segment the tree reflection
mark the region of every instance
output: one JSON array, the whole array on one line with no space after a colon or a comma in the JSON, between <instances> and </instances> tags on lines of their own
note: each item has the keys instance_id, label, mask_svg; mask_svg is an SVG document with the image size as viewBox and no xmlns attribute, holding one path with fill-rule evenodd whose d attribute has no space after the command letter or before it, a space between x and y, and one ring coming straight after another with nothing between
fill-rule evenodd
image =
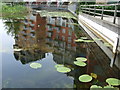
<instances>
[{"instance_id":1,"label":"tree reflection","mask_svg":"<svg viewBox=\"0 0 120 90\"><path fill-rule=\"evenodd\" d=\"M20 21L21 20L13 19L8 19L4 21L5 27L6 31L7 29L7 34L9 34L13 36L15 36L17 33L18 35L18 33L20 30L20 28L22 25Z\"/></svg>"}]
</instances>

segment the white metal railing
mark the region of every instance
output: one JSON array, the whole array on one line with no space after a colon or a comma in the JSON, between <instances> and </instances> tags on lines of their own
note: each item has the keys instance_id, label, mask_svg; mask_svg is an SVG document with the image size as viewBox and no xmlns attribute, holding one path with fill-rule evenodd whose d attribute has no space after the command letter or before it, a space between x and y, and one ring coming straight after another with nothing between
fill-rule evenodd
<instances>
[{"instance_id":1,"label":"white metal railing","mask_svg":"<svg viewBox=\"0 0 120 90\"><path fill-rule=\"evenodd\" d=\"M116 24L116 17L117 17L117 13L120 13L120 10L118 10L118 5L120 7L120 4L118 3L117 4L103 4L103 5L101 5L99 4L99 5L82 5L80 6L80 10L85 13L91 14L94 15L94 17L98 15L101 16L101 18L103 20L103 18L104 16L111 16L111 15L107 15L107 14L105 14L104 12L111 12L114 13L114 16L113 16L114 19L113 19L113 24ZM113 6L114 7L114 10L113 9L111 10L111 9L106 9L107 6ZM98 12L99 10L100 12ZM100 13L100 12L102 12ZM100 6L100 7L99 6ZM99 8L98 8L99 7Z\"/></svg>"}]
</instances>

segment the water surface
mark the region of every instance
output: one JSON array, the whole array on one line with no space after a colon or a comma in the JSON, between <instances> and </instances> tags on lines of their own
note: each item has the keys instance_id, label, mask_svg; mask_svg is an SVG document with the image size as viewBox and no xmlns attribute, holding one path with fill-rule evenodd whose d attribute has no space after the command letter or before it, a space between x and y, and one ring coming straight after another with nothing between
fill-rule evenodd
<instances>
[{"instance_id":1,"label":"water surface","mask_svg":"<svg viewBox=\"0 0 120 90\"><path fill-rule=\"evenodd\" d=\"M27 16L26 15L25 19L12 19L0 20L1 27L2 43L2 49L0 53L2 53L2 87L5 88L79 88L88 88L92 85L95 84L103 86L108 84L105 81L107 78L112 77L118 78L118 73L120 70L116 67L111 68L109 65L110 65L110 60L103 51L99 48L95 42L89 43L77 43L73 40L75 40L83 36L89 38L87 39L91 39L88 34L83 31L77 24L75 25L71 23L76 23L74 19L59 17L41 17L40 14L31 14ZM90 83L83 83L78 80L79 76L83 74L89 74L89 76L91 72L97 74L97 79L93 79ZM77 57L84 57L88 59L86 63L87 63L87 66L83 67L81 67L77 66L73 63ZM67 67L71 68L71 72L67 73L62 73L58 72L54 66L57 64L62 64ZM33 62L42 63L42 68L38 69L32 69L29 65ZM21 49L20 51L16 51L16 50Z\"/></svg>"}]
</instances>

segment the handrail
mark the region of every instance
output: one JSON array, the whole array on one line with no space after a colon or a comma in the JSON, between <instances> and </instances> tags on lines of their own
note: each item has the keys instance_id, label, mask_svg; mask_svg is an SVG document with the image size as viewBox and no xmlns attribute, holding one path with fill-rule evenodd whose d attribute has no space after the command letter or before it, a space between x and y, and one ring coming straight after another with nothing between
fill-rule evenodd
<instances>
[{"instance_id":1,"label":"handrail","mask_svg":"<svg viewBox=\"0 0 120 90\"><path fill-rule=\"evenodd\" d=\"M81 9L92 10L94 11L94 7L93 9L91 8L83 8ZM103 10L109 12L114 12L116 10ZM102 11L102 9L95 9L98 11ZM120 12L120 10L117 10L117 12Z\"/></svg>"},{"instance_id":2,"label":"handrail","mask_svg":"<svg viewBox=\"0 0 120 90\"><path fill-rule=\"evenodd\" d=\"M106 12L113 12L114 14L113 18L114 16L113 23L114 25L116 22L117 13L120 13L120 10L118 10L118 5L119 7L120 3L116 3L118 4L109 4L99 5L101 4L93 5L80 5L80 10L83 12L85 12L89 14L93 14L95 18L96 15L101 15L101 19L103 20L103 17L106 16L110 16L112 15L107 15L103 13ZM105 7L108 6L114 6L114 10L106 9ZM101 8L97 8L97 6L101 6ZM101 11L101 13L97 12L95 11Z\"/></svg>"},{"instance_id":3,"label":"handrail","mask_svg":"<svg viewBox=\"0 0 120 90\"><path fill-rule=\"evenodd\" d=\"M118 5L116 6L120 5L120 3L116 3L118 4L105 4L101 5L101 4L89 5L80 5L83 6L114 6Z\"/></svg>"}]
</instances>

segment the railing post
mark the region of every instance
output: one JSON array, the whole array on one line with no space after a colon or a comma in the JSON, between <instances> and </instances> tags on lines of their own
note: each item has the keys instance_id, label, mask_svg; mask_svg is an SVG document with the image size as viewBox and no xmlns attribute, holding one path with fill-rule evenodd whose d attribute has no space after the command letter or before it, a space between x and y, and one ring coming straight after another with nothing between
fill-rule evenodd
<instances>
[{"instance_id":1,"label":"railing post","mask_svg":"<svg viewBox=\"0 0 120 90\"><path fill-rule=\"evenodd\" d=\"M90 5L89 7L89 15L90 13Z\"/></svg>"},{"instance_id":2,"label":"railing post","mask_svg":"<svg viewBox=\"0 0 120 90\"><path fill-rule=\"evenodd\" d=\"M94 18L96 14L95 15L96 11L96 6L94 6Z\"/></svg>"},{"instance_id":3,"label":"railing post","mask_svg":"<svg viewBox=\"0 0 120 90\"><path fill-rule=\"evenodd\" d=\"M103 20L104 8L104 6L102 6L102 10L101 19Z\"/></svg>"},{"instance_id":4,"label":"railing post","mask_svg":"<svg viewBox=\"0 0 120 90\"><path fill-rule=\"evenodd\" d=\"M116 20L117 10L117 5L115 5L114 16L113 24L115 24Z\"/></svg>"},{"instance_id":5,"label":"railing post","mask_svg":"<svg viewBox=\"0 0 120 90\"><path fill-rule=\"evenodd\" d=\"M79 7L79 12L82 12L81 5Z\"/></svg>"}]
</instances>

